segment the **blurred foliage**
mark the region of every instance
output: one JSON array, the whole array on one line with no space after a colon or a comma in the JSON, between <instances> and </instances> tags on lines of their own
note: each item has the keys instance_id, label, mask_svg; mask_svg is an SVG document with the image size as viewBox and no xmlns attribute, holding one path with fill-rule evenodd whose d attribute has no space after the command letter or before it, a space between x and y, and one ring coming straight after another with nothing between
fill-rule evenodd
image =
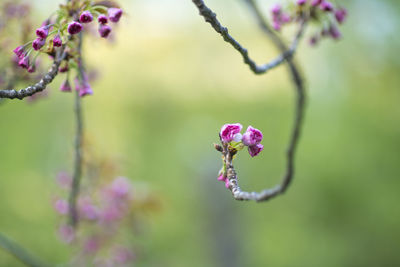
<instances>
[{"instance_id":1,"label":"blurred foliage","mask_svg":"<svg viewBox=\"0 0 400 267\"><path fill-rule=\"evenodd\" d=\"M400 262L400 215L398 211L400 176L399 152L400 148L400 85L398 48L399 6L398 1L349 1L349 20L343 30L344 40L338 43L324 42L316 50L304 43L299 50L298 59L308 83L308 100L307 115L297 156L295 181L285 195L270 202L259 204L234 201L223 185L215 180L221 159L212 146L221 125L227 122L255 125L263 131L265 149L259 158L241 157L236 164L242 187L249 190L259 190L278 182L283 171L284 153L292 118L293 89L284 67L263 76L254 76L241 61L240 56L226 44L199 18L190 0L182 4L182 16L172 9L165 13L177 15L170 23L153 17L166 11L155 9L155 1L125 3L131 17L121 26L115 44L86 41L89 65L96 66L101 75L94 85L95 96L84 99L86 138L91 138L105 156L116 157L120 165L120 174L148 184L161 200L162 211L149 215L148 222L132 240L138 248L138 266L389 266L397 266ZM48 262L61 263L67 261L70 251L56 236L57 217L51 207L55 175L59 169L70 169L72 164L73 122L73 95L58 92L60 78L51 86L50 97L30 104L24 101L5 101L0 106L1 137L0 142L0 230ZM218 12L225 10L220 16L257 59L272 58L275 52L253 24L243 5L214 1ZM0 250L0 266L21 266L11 257ZM176 23L180 17L184 23Z\"/></svg>"}]
</instances>

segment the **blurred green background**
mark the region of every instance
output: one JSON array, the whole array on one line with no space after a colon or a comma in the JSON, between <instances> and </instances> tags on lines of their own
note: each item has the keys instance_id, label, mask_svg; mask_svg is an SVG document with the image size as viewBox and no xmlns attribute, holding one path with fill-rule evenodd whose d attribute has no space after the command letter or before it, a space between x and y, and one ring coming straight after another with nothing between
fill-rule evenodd
<instances>
[{"instance_id":1,"label":"blurred green background","mask_svg":"<svg viewBox=\"0 0 400 267\"><path fill-rule=\"evenodd\" d=\"M87 39L84 45L88 66L96 67L101 76L93 83L94 95L83 99L86 133L104 155L117 158L121 167L120 174L145 183L161 198L162 210L146 219L145 233L134 237L141 251L136 266L400 266L400 260L400 89L400 62L399 49L400 2L373 0L343 1L351 15L342 30L344 38L339 42L324 40L318 48L311 48L305 40L298 50L297 59L307 81L308 100L306 118L297 155L295 180L286 194L266 203L237 202L216 178L221 163L219 154L211 147L221 126L228 122L241 122L244 126L253 125L263 131L265 148L259 157L252 159L244 152L236 163L242 189L258 190L278 183L284 169L284 153L292 121L294 95L287 71L283 66L263 76L254 76L243 63L240 55L224 42L201 18L191 1L122 1L127 14L118 28L114 44L94 38ZM48 98L30 104L25 101L6 101L0 105L0 230L46 261L54 263L66 262L72 250L57 239L56 228L59 220L52 207L55 174L61 169L71 170L74 125L73 116L73 95L57 91L62 78L57 78L51 87ZM209 6L215 9L220 19L260 64L278 53L258 29L242 1L208 0ZM58 1L32 1L38 26L49 12L57 8ZM0 266L22 266L12 257L0 250ZM267 9L273 1L259 1Z\"/></svg>"}]
</instances>

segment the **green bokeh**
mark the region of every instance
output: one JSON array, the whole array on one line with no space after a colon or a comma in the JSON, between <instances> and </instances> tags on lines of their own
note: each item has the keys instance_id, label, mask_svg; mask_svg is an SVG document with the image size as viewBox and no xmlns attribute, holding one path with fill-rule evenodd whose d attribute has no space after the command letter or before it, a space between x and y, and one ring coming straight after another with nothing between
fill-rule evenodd
<instances>
[{"instance_id":1,"label":"green bokeh","mask_svg":"<svg viewBox=\"0 0 400 267\"><path fill-rule=\"evenodd\" d=\"M325 41L317 48L311 48L305 43L299 47L298 61L307 80L308 98L306 119L297 156L295 180L286 194L270 202L260 204L234 201L230 194L216 178L220 165L220 156L211 148L221 124L240 121L244 126L253 125L263 131L265 149L259 157L252 159L243 152L237 160L237 169L242 189L259 190L278 182L283 172L285 148L292 120L294 94L284 66L263 76L254 76L242 62L240 56L225 43L203 22L190 2L182 3L182 15L174 9L166 10L169 16L157 18L163 12L150 4L126 3L129 15L119 28L115 45L93 37L85 43L88 64L98 69L101 75L93 85L95 95L84 98L85 128L88 136L103 154L120 160L121 173L135 181L144 181L162 200L162 210L146 219L145 234L133 237L140 250L138 266L398 266L400 262L400 214L398 206L400 199L400 75L398 1L349 1L350 17L343 30L344 38L341 42ZM72 164L73 122L73 96L57 91L62 78L58 78L51 87L49 98L30 104L24 101L7 101L0 105L0 230L46 261L56 263L66 262L71 250L59 241L55 233L59 219L53 211L51 201L54 194L54 177L59 169L70 169ZM224 1L209 2L216 6L222 20L258 60L272 58L276 52L252 23L240 2L228 6ZM11 257L0 250L0 266L21 266ZM149 7L155 8L154 13L147 11Z\"/></svg>"}]
</instances>

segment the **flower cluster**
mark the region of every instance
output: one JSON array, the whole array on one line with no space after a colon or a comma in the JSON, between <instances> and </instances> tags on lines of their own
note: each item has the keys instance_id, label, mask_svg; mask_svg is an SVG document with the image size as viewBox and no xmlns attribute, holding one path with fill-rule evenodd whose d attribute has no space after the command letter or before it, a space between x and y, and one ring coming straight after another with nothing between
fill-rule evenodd
<instances>
[{"instance_id":1,"label":"flower cluster","mask_svg":"<svg viewBox=\"0 0 400 267\"><path fill-rule=\"evenodd\" d=\"M335 5L331 2L326 0L296 0L296 2L284 8L278 4L271 8L271 12L273 24L273 28L278 31L280 31L283 25L293 22L299 21L303 18L307 18L317 24L318 31L310 37L310 45L316 45L323 37L329 37L336 40L341 38L341 33L338 28L338 25L343 23L346 19L347 15L346 9L340 6Z\"/></svg>"},{"instance_id":2,"label":"flower cluster","mask_svg":"<svg viewBox=\"0 0 400 267\"><path fill-rule=\"evenodd\" d=\"M27 69L30 72L34 72L36 68L36 60L40 53L44 53L49 55L54 58L61 46L65 46L67 56L60 69L60 72L68 72L72 69L78 69L80 64L77 54L78 41L72 37L84 30L85 26L90 24L95 20L97 20L99 35L103 38L107 38L110 34L112 30L109 21L113 23L118 23L123 13L122 9L116 8L114 4L109 4L112 2L96 3L86 0L69 1L67 5L61 5L59 11L44 21L40 27L36 29L36 39L19 46L13 50L17 58L18 64L21 68ZM85 78L80 75L76 84L76 89L79 90L81 96L89 95L93 93ZM62 84L60 90L65 92L70 91L70 84L67 76L67 80Z\"/></svg>"},{"instance_id":3,"label":"flower cluster","mask_svg":"<svg viewBox=\"0 0 400 267\"><path fill-rule=\"evenodd\" d=\"M227 145L237 150L241 150L246 146L251 157L255 157L262 151L264 147L261 143L263 136L261 131L249 125L246 131L242 136L241 131L243 127L240 123L236 123L232 124L226 124L222 126L219 136L223 145ZM219 174L218 179L220 181L224 181L227 188L228 188L228 182L225 163L224 161L224 165Z\"/></svg>"},{"instance_id":4,"label":"flower cluster","mask_svg":"<svg viewBox=\"0 0 400 267\"><path fill-rule=\"evenodd\" d=\"M134 198L133 186L129 179L122 177L116 177L111 181L99 187L93 188L89 191L81 193L77 201L78 217L80 224L80 228L76 229L65 223L61 223L58 230L58 234L61 240L66 243L78 247L80 251L77 256L78 257L72 261L85 262L84 266L92 265L97 266L104 264L107 266L125 266L133 261L135 257L133 250L128 244L122 245L123 241L120 234L122 229L128 227L131 223L129 219L134 209L135 202L141 202L140 198ZM53 201L53 206L56 212L64 218L69 215L69 204L65 198L59 197L55 197ZM71 176L64 172L60 172L57 177L57 182L60 188L68 192L71 186L72 180Z\"/></svg>"}]
</instances>

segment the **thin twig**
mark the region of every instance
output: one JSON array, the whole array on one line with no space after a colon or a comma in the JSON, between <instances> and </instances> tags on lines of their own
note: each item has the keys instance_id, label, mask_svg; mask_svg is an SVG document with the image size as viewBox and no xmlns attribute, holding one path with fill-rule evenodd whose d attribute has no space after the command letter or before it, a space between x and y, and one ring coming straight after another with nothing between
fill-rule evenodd
<instances>
[{"instance_id":1,"label":"thin twig","mask_svg":"<svg viewBox=\"0 0 400 267\"><path fill-rule=\"evenodd\" d=\"M227 28L223 27L216 18L216 14L204 4L203 0L192 0L199 10L201 15L205 18L206 22L210 23L215 30L223 36L224 40L232 45L235 49L241 53L245 63L249 65L252 71L257 74L261 74L274 67L278 66L286 60L288 64L291 76L296 89L295 118L286 155L286 170L281 183L271 188L258 192L248 192L242 191L238 185L237 175L233 165L233 156L238 152L234 149L231 149L226 143L221 146L216 145L216 149L222 153L224 162L226 166L226 172L229 187L235 199L240 200L244 200L265 201L285 192L293 179L294 171L295 152L297 147L304 115L305 95L304 82L292 57L296 50L299 41L305 29L307 19L303 17L299 29L292 43L288 48L283 41L271 28L253 0L243 0L248 4L255 16L261 28L280 51L281 55L276 59L265 65L259 66L252 60L248 57L248 51L239 44L233 37L229 35Z\"/></svg>"},{"instance_id":2,"label":"thin twig","mask_svg":"<svg viewBox=\"0 0 400 267\"><path fill-rule=\"evenodd\" d=\"M75 157L73 179L72 186L69 198L69 222L72 227L77 227L78 223L78 213L76 204L78 195L79 195L81 177L82 175L82 146L83 124L83 120L81 102L81 98L77 89L75 95L75 110L76 122L75 145ZM83 65L82 54L82 33L79 33L78 40L79 74L82 78L84 69Z\"/></svg>"},{"instance_id":3,"label":"thin twig","mask_svg":"<svg viewBox=\"0 0 400 267\"><path fill-rule=\"evenodd\" d=\"M306 23L302 22L298 31L292 43L289 48L282 51L281 55L267 63L262 65L258 65L254 60L252 60L248 54L248 50L244 47L230 35L227 28L221 25L217 18L217 15L209 8L205 4L203 0L192 0L198 9L201 16L203 16L206 22L210 23L214 30L220 34L226 42L230 43L242 56L245 64L247 64L250 68L255 74L263 74L272 69L278 66L283 63L286 59L291 58L295 52L297 48L298 42L302 35L304 31Z\"/></svg>"},{"instance_id":4,"label":"thin twig","mask_svg":"<svg viewBox=\"0 0 400 267\"><path fill-rule=\"evenodd\" d=\"M66 45L65 43L57 53L56 58L47 73L43 75L42 79L37 83L33 85L27 87L23 89L17 90L12 89L10 90L0 90L0 99L3 98L14 99L16 98L21 100L26 97L31 96L35 94L44 90L54 79L57 76L59 67L62 61L63 61L67 54L65 50Z\"/></svg>"},{"instance_id":5,"label":"thin twig","mask_svg":"<svg viewBox=\"0 0 400 267\"><path fill-rule=\"evenodd\" d=\"M23 263L28 266L35 267L41 267L48 266L32 255L22 247L14 241L12 240L0 233L0 247L14 256Z\"/></svg>"}]
</instances>

